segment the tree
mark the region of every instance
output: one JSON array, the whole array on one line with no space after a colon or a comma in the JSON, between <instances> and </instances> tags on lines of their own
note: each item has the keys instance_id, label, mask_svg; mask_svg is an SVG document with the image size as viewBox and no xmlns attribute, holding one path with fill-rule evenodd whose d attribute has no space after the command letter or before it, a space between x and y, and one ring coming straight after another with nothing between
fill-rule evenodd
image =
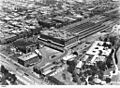
<instances>
[{"instance_id":1,"label":"tree","mask_svg":"<svg viewBox=\"0 0 120 88\"><path fill-rule=\"evenodd\" d=\"M73 82L78 82L78 78L80 78L76 75L74 75L73 78Z\"/></svg>"},{"instance_id":2,"label":"tree","mask_svg":"<svg viewBox=\"0 0 120 88\"><path fill-rule=\"evenodd\" d=\"M112 46L114 46L116 41L116 36L110 36L110 38L109 39L112 44Z\"/></svg>"},{"instance_id":3,"label":"tree","mask_svg":"<svg viewBox=\"0 0 120 88\"><path fill-rule=\"evenodd\" d=\"M92 75L92 71L91 70L87 70L86 72L88 75Z\"/></svg>"},{"instance_id":4,"label":"tree","mask_svg":"<svg viewBox=\"0 0 120 88\"><path fill-rule=\"evenodd\" d=\"M63 73L62 76L65 81L66 79L66 74Z\"/></svg>"},{"instance_id":5,"label":"tree","mask_svg":"<svg viewBox=\"0 0 120 88\"><path fill-rule=\"evenodd\" d=\"M98 73L96 72L99 70L97 66L93 65L90 65L90 70L91 68L92 72Z\"/></svg>"},{"instance_id":6,"label":"tree","mask_svg":"<svg viewBox=\"0 0 120 88\"><path fill-rule=\"evenodd\" d=\"M104 76L104 71L100 70L98 73L98 75L99 79L103 80Z\"/></svg>"},{"instance_id":7,"label":"tree","mask_svg":"<svg viewBox=\"0 0 120 88\"><path fill-rule=\"evenodd\" d=\"M106 63L101 61L99 61L96 63L99 69L103 71L105 71L106 67Z\"/></svg>"},{"instance_id":8,"label":"tree","mask_svg":"<svg viewBox=\"0 0 120 88\"><path fill-rule=\"evenodd\" d=\"M1 71L3 74L7 74L9 72L2 64L1 66Z\"/></svg>"},{"instance_id":9,"label":"tree","mask_svg":"<svg viewBox=\"0 0 120 88\"><path fill-rule=\"evenodd\" d=\"M106 83L110 83L111 82L111 78L107 78L105 79Z\"/></svg>"},{"instance_id":10,"label":"tree","mask_svg":"<svg viewBox=\"0 0 120 88\"><path fill-rule=\"evenodd\" d=\"M7 80L1 82L3 83L0 85L7 85L9 84L5 81Z\"/></svg>"},{"instance_id":11,"label":"tree","mask_svg":"<svg viewBox=\"0 0 120 88\"><path fill-rule=\"evenodd\" d=\"M16 74L11 74L10 78L11 76L11 79L10 80L12 84L15 84L17 79L18 78L14 75Z\"/></svg>"},{"instance_id":12,"label":"tree","mask_svg":"<svg viewBox=\"0 0 120 88\"><path fill-rule=\"evenodd\" d=\"M86 82L86 78L84 77L82 77L80 78L81 82Z\"/></svg>"},{"instance_id":13,"label":"tree","mask_svg":"<svg viewBox=\"0 0 120 88\"><path fill-rule=\"evenodd\" d=\"M107 57L106 64L108 68L111 68L113 64L112 63L112 55L114 52L113 48L109 56Z\"/></svg>"},{"instance_id":14,"label":"tree","mask_svg":"<svg viewBox=\"0 0 120 88\"><path fill-rule=\"evenodd\" d=\"M89 84L94 85L93 79L95 78L92 76L88 78L88 80Z\"/></svg>"},{"instance_id":15,"label":"tree","mask_svg":"<svg viewBox=\"0 0 120 88\"><path fill-rule=\"evenodd\" d=\"M79 76L77 75L75 69L72 74L73 80L73 82L78 82L78 80Z\"/></svg>"},{"instance_id":16,"label":"tree","mask_svg":"<svg viewBox=\"0 0 120 88\"><path fill-rule=\"evenodd\" d=\"M73 73L73 72L75 69L76 63L73 61L67 61L67 65L69 66L67 70L71 73Z\"/></svg>"},{"instance_id":17,"label":"tree","mask_svg":"<svg viewBox=\"0 0 120 88\"><path fill-rule=\"evenodd\" d=\"M74 55L78 56L78 52L73 52L73 56Z\"/></svg>"},{"instance_id":18,"label":"tree","mask_svg":"<svg viewBox=\"0 0 120 88\"><path fill-rule=\"evenodd\" d=\"M35 72L40 75L42 74L40 69L38 67L34 67L33 70Z\"/></svg>"}]
</instances>

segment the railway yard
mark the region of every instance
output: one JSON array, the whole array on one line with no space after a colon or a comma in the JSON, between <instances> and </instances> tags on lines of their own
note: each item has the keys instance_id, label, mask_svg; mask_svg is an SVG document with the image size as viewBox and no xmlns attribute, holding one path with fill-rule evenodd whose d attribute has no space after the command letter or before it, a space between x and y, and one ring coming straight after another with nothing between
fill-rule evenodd
<instances>
[{"instance_id":1,"label":"railway yard","mask_svg":"<svg viewBox=\"0 0 120 88\"><path fill-rule=\"evenodd\" d=\"M0 11L0 85L120 85L120 68L119 64L120 60L119 61L120 45L120 14L119 12L120 8L117 1L111 0L90 0L88 3L88 0L0 0Z\"/></svg>"}]
</instances>

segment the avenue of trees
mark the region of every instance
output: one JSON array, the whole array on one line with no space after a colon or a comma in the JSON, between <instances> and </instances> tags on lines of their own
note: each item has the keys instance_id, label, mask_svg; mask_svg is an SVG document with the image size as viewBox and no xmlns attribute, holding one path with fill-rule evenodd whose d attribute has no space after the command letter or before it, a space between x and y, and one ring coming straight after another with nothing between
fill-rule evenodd
<instances>
[{"instance_id":1,"label":"avenue of trees","mask_svg":"<svg viewBox=\"0 0 120 88\"><path fill-rule=\"evenodd\" d=\"M15 85L16 83L17 78L15 74L11 74L2 64L1 68L1 72L3 75L1 79L2 85L7 85L6 79L7 80L9 80L11 84Z\"/></svg>"}]
</instances>

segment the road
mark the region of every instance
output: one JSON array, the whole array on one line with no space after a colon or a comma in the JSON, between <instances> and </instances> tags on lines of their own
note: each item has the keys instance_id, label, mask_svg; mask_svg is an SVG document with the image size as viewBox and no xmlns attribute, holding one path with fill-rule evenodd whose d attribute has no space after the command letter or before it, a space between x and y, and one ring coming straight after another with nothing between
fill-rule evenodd
<instances>
[{"instance_id":1,"label":"road","mask_svg":"<svg viewBox=\"0 0 120 88\"><path fill-rule=\"evenodd\" d=\"M120 48L116 51L116 56L118 61L118 65L117 63L118 66L119 71L120 69Z\"/></svg>"},{"instance_id":2,"label":"road","mask_svg":"<svg viewBox=\"0 0 120 88\"><path fill-rule=\"evenodd\" d=\"M120 59L119 61L120 56L119 58L120 48L116 48L118 49L114 49L114 52L112 56L113 60L113 63L115 67L115 73L111 72L112 80L112 84L114 85L118 84L116 85L120 85ZM116 62L116 60L117 60L117 61ZM116 63L117 62L119 63Z\"/></svg>"},{"instance_id":3,"label":"road","mask_svg":"<svg viewBox=\"0 0 120 88\"><path fill-rule=\"evenodd\" d=\"M17 79L17 81L16 79L17 85L25 85L21 80ZM0 73L0 77L2 77L1 71Z\"/></svg>"},{"instance_id":4,"label":"road","mask_svg":"<svg viewBox=\"0 0 120 88\"><path fill-rule=\"evenodd\" d=\"M114 21L108 24L111 26L107 26L103 24L102 26L102 23L100 23L88 30L89 29L84 30L83 29L79 35L81 37L78 39L83 39L92 35L93 34L97 33L97 32L111 29L114 24L115 24L117 20ZM44 63L47 62L52 62L65 56L68 52L67 48L68 48L67 46L66 49L64 49L62 47L61 51L63 49L64 53L63 55L53 60L50 60L48 56L44 53L41 54L45 57L42 58L44 58L41 63L40 66L40 67L46 64ZM52 44L44 42L43 42L45 45L50 46L50 44L52 48ZM70 47L74 46L72 45L74 44L70 44L69 47ZM79 44L78 43L77 41L74 45ZM55 47L54 45L53 47ZM105 22L106 22L106 21L105 20ZM87 30L87 31L86 32L86 30ZM57 46L56 47L57 49ZM60 47L59 46L59 48L60 48ZM41 50L41 52L42 52L42 51Z\"/></svg>"},{"instance_id":5,"label":"road","mask_svg":"<svg viewBox=\"0 0 120 88\"><path fill-rule=\"evenodd\" d=\"M17 78L21 79L19 80L26 82L23 84L30 84L28 83L32 84L35 84L40 85L40 84L44 85L49 84L43 81L43 80L38 78L38 76L37 76L32 72L21 65L19 64L15 61L5 55L1 53L0 54L0 60L1 60L5 62L7 62L6 67L10 67L7 69L9 69L13 72L18 76ZM47 55L44 54L46 53L42 53L45 59L42 60L41 65L41 66L45 64L46 60L48 61L46 62L52 62L56 60L60 59L65 56L68 52L66 49L60 49L63 50L63 54L61 56L54 59L50 59ZM26 76L24 73L28 74L30 76Z\"/></svg>"},{"instance_id":6,"label":"road","mask_svg":"<svg viewBox=\"0 0 120 88\"><path fill-rule=\"evenodd\" d=\"M44 50L44 48L40 50L41 53L43 58L39 65L39 67L41 67L48 63L50 63L63 58L66 54L67 56L68 50L64 49L63 50L63 54L60 56L53 59L49 58L51 57L45 54L47 53L43 52ZM62 50L62 49L61 48L61 50Z\"/></svg>"},{"instance_id":7,"label":"road","mask_svg":"<svg viewBox=\"0 0 120 88\"><path fill-rule=\"evenodd\" d=\"M11 59L0 53L0 59L2 62L1 64L4 64L9 70L11 70L13 73L15 73L18 79L19 78L19 80L20 80L24 82L24 84L27 84L28 85L30 84L31 85L32 84L36 85L37 84L37 85L41 85L41 84L44 85L47 84L46 82L43 82L43 80L40 80L37 76L32 73L32 72L30 72L30 71L19 66L19 65L16 65L17 63L14 63L10 60ZM28 76L25 75L25 74L28 74ZM2 63L5 62L5 63ZM24 74L24 73L26 73ZM7 63L7 64L6 64Z\"/></svg>"},{"instance_id":8,"label":"road","mask_svg":"<svg viewBox=\"0 0 120 88\"><path fill-rule=\"evenodd\" d=\"M0 64L6 66L4 67L8 69L10 73L13 73L17 75L15 76L19 79L18 80L17 79L18 83L22 84L26 84L33 83L29 81L22 76L24 74L22 74L17 70L18 68L13 64L9 63L9 61L7 61L4 57L0 56ZM21 81L21 79L22 79L22 80Z\"/></svg>"}]
</instances>

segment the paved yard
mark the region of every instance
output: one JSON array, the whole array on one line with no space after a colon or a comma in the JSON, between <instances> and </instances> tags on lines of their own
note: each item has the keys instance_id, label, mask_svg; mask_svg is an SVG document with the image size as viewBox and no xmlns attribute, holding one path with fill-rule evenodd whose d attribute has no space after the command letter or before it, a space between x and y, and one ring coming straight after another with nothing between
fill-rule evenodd
<instances>
[{"instance_id":1,"label":"paved yard","mask_svg":"<svg viewBox=\"0 0 120 88\"><path fill-rule=\"evenodd\" d=\"M58 59L59 59L59 57L63 55L63 53L48 47L44 46L41 50L40 48L40 51L42 55L42 57L43 57L41 62L38 64L36 65L40 67L45 65L46 64L50 62L52 62Z\"/></svg>"}]
</instances>

